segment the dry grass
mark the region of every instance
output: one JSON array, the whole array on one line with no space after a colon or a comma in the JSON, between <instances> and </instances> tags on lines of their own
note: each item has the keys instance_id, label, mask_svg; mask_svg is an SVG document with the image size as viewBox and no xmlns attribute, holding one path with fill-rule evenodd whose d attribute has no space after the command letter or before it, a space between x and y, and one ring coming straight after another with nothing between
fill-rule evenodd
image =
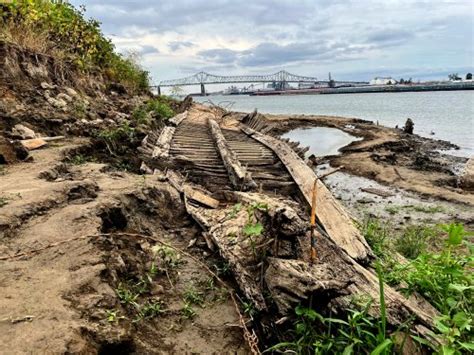
<instances>
[{"instance_id":1,"label":"dry grass","mask_svg":"<svg viewBox=\"0 0 474 355\"><path fill-rule=\"evenodd\" d=\"M26 26L8 24L0 28L0 40L15 44L25 49L39 54L43 54L53 56L58 59L63 59L66 55L61 49L57 48L54 44L48 37L47 33L39 31Z\"/></svg>"}]
</instances>

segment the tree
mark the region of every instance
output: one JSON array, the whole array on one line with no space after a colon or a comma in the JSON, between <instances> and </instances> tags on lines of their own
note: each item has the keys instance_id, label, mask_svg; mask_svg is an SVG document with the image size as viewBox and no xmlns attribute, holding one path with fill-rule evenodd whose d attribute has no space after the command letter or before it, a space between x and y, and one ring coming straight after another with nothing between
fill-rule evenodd
<instances>
[{"instance_id":1,"label":"tree","mask_svg":"<svg viewBox=\"0 0 474 355\"><path fill-rule=\"evenodd\" d=\"M399 81L399 84L405 84L405 81L402 77Z\"/></svg>"},{"instance_id":2,"label":"tree","mask_svg":"<svg viewBox=\"0 0 474 355\"><path fill-rule=\"evenodd\" d=\"M472 80L472 73L467 73L466 76L466 80Z\"/></svg>"}]
</instances>

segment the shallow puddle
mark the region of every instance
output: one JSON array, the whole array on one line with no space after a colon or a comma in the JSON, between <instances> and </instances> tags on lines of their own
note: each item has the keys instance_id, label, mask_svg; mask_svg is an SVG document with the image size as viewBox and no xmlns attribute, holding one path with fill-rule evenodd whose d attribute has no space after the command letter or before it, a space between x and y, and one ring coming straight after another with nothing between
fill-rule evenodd
<instances>
[{"instance_id":1,"label":"shallow puddle","mask_svg":"<svg viewBox=\"0 0 474 355\"><path fill-rule=\"evenodd\" d=\"M351 142L361 139L350 135L338 129L323 127L314 127L310 128L299 128L286 133L281 137L288 138L293 141L299 141L302 146L309 146L310 148L307 155L313 154L318 157L330 155L335 155L339 154L339 149L351 143Z\"/></svg>"}]
</instances>

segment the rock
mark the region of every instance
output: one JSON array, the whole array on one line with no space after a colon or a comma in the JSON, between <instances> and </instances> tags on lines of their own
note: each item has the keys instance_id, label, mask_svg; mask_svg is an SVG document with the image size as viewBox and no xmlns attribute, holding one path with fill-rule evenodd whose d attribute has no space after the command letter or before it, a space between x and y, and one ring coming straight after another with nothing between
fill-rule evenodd
<instances>
[{"instance_id":1,"label":"rock","mask_svg":"<svg viewBox=\"0 0 474 355\"><path fill-rule=\"evenodd\" d=\"M46 82L41 82L40 87L41 85L41 88L46 90L47 89L54 89L58 86L50 84Z\"/></svg>"},{"instance_id":2,"label":"rock","mask_svg":"<svg viewBox=\"0 0 474 355\"><path fill-rule=\"evenodd\" d=\"M28 156L28 150L21 145L18 141L12 143L5 138L0 136L0 164L11 164L16 162L19 160L25 160Z\"/></svg>"},{"instance_id":3,"label":"rock","mask_svg":"<svg viewBox=\"0 0 474 355\"><path fill-rule=\"evenodd\" d=\"M58 100L63 100L67 102L72 102L73 98L70 96L64 93L61 93L56 96L57 101Z\"/></svg>"},{"instance_id":4,"label":"rock","mask_svg":"<svg viewBox=\"0 0 474 355\"><path fill-rule=\"evenodd\" d=\"M48 97L47 99L48 103L49 103L56 108L61 109L61 108L65 108L67 106L67 102L61 99L55 99L51 97Z\"/></svg>"},{"instance_id":5,"label":"rock","mask_svg":"<svg viewBox=\"0 0 474 355\"><path fill-rule=\"evenodd\" d=\"M153 296L159 295L164 293L164 288L163 286L156 283L154 283L150 292Z\"/></svg>"},{"instance_id":6,"label":"rock","mask_svg":"<svg viewBox=\"0 0 474 355\"><path fill-rule=\"evenodd\" d=\"M12 129L13 134L20 136L23 139L32 139L36 137L36 136L35 132L31 129L21 124L18 124L14 126L13 131Z\"/></svg>"},{"instance_id":7,"label":"rock","mask_svg":"<svg viewBox=\"0 0 474 355\"><path fill-rule=\"evenodd\" d=\"M64 88L64 89L69 96L74 97L78 96L78 94L74 89L67 87Z\"/></svg>"}]
</instances>

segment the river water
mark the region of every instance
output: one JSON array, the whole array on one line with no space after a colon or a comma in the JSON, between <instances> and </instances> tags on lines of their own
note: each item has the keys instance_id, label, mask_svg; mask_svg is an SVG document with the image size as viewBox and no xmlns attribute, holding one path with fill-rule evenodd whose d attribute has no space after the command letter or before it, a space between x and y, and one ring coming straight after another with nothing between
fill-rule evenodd
<instances>
[{"instance_id":1,"label":"river water","mask_svg":"<svg viewBox=\"0 0 474 355\"><path fill-rule=\"evenodd\" d=\"M347 94L325 95L294 95L272 96L246 96L242 95L198 97L194 99L203 102L211 99L214 104L233 102L231 109L237 111L250 112L257 108L260 113L286 114L308 114L353 117L369 120L391 127L397 126L402 127L409 116L415 122L415 133L428 137L447 140L460 146L461 150L453 152L454 154L469 157L474 155L474 91L452 91L450 92L422 92L388 93Z\"/></svg>"}]
</instances>

